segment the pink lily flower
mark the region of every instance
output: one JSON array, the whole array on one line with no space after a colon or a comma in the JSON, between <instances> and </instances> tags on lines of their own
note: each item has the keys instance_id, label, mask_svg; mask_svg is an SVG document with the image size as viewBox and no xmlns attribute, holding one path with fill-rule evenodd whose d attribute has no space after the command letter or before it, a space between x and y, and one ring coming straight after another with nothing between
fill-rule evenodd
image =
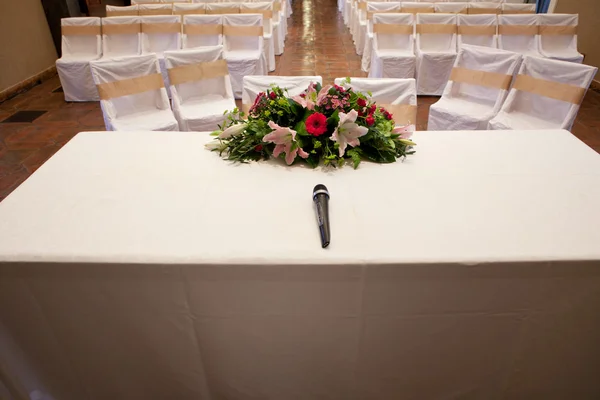
<instances>
[{"instance_id":1,"label":"pink lily flower","mask_svg":"<svg viewBox=\"0 0 600 400\"><path fill-rule=\"evenodd\" d=\"M339 143L339 156L342 157L345 153L347 145L354 147L360 145L360 142L358 138L363 136L368 133L368 128L360 126L355 123L358 116L357 110L352 110L348 113L339 112L339 122L330 139Z\"/></svg>"},{"instance_id":2,"label":"pink lily flower","mask_svg":"<svg viewBox=\"0 0 600 400\"><path fill-rule=\"evenodd\" d=\"M276 145L273 151L273 156L277 157L282 153L286 154L285 160L288 165L292 164L297 155L305 159L308 157L308 154L302 149L295 145L296 139L295 141L296 132L288 127L282 127L272 121L269 121L268 126L274 130L270 133L264 136L263 141L269 143L273 143Z\"/></svg>"},{"instance_id":3,"label":"pink lily flower","mask_svg":"<svg viewBox=\"0 0 600 400\"><path fill-rule=\"evenodd\" d=\"M400 138L403 139L410 139L413 133L411 129L410 131L411 125L405 125L407 126L399 127L395 127L392 132L392 133L396 134L400 134Z\"/></svg>"},{"instance_id":4,"label":"pink lily flower","mask_svg":"<svg viewBox=\"0 0 600 400\"><path fill-rule=\"evenodd\" d=\"M306 95L303 97L299 95L291 97L292 99L299 104L304 108L311 110L315 109L314 108L316 99L316 95L315 84L311 83L308 87Z\"/></svg>"},{"instance_id":5,"label":"pink lily flower","mask_svg":"<svg viewBox=\"0 0 600 400\"><path fill-rule=\"evenodd\" d=\"M332 88L332 85L328 85L323 87L322 87L317 96L316 104L319 105L323 104L322 103L326 98L330 89Z\"/></svg>"}]
</instances>

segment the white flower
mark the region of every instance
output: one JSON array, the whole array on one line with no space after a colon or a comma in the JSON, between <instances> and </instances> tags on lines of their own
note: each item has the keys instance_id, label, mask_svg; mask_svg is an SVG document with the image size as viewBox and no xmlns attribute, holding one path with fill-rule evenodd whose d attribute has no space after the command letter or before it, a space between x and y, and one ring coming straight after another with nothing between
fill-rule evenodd
<instances>
[{"instance_id":1,"label":"white flower","mask_svg":"<svg viewBox=\"0 0 600 400\"><path fill-rule=\"evenodd\" d=\"M355 123L358 115L357 110L352 110L348 113L339 112L339 123L331 137L331 140L339 142L339 156L342 157L348 144L353 147L360 145L359 137L364 136L368 131L368 127L362 127Z\"/></svg>"},{"instance_id":2,"label":"white flower","mask_svg":"<svg viewBox=\"0 0 600 400\"><path fill-rule=\"evenodd\" d=\"M218 140L214 140L205 144L205 148L211 151L217 150L221 151L225 149L226 147L227 146Z\"/></svg>"},{"instance_id":3,"label":"white flower","mask_svg":"<svg viewBox=\"0 0 600 400\"><path fill-rule=\"evenodd\" d=\"M241 123L243 124L236 124L229 127L220 133L218 136L221 139L226 139L240 134L246 129L247 125L246 123Z\"/></svg>"}]
</instances>

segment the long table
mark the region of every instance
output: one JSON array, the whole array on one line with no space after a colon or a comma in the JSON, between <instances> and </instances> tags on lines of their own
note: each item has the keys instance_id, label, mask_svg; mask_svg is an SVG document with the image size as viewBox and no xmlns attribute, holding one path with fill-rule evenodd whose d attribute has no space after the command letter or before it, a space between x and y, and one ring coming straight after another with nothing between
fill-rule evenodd
<instances>
[{"instance_id":1,"label":"long table","mask_svg":"<svg viewBox=\"0 0 600 400\"><path fill-rule=\"evenodd\" d=\"M299 399L600 399L600 156L565 130L526 131L416 132L417 154L387 166L363 162L358 169L310 169L301 165L288 167L278 160L235 165L204 149L208 134L169 132L81 132L0 204L0 376L14 396L51 396L55 399L206 399L210 400ZM311 196L313 187L320 182L329 187L332 240L329 249L321 249Z\"/></svg>"}]
</instances>

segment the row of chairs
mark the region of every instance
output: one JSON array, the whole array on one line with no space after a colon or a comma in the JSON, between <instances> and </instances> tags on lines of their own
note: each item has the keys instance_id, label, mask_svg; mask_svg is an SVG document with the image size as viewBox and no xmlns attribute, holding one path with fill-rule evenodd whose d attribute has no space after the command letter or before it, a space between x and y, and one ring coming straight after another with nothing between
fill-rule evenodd
<instances>
[{"instance_id":1,"label":"row of chairs","mask_svg":"<svg viewBox=\"0 0 600 400\"><path fill-rule=\"evenodd\" d=\"M416 14L385 14L375 13L367 41L370 47L365 46L365 56L370 58L369 77L411 78L416 76L418 94L427 95L441 95L447 81L458 51L464 43L502 49L534 57L542 57L581 63L584 57L577 52L577 15L544 14L524 15L498 15ZM538 24L541 19L543 25Z\"/></svg>"},{"instance_id":2,"label":"row of chairs","mask_svg":"<svg viewBox=\"0 0 600 400\"><path fill-rule=\"evenodd\" d=\"M483 47L464 45L459 52L441 99L430 107L428 126L428 130L543 129L570 129L574 121L582 101L598 69L587 65L520 55L516 53Z\"/></svg>"},{"instance_id":3,"label":"row of chairs","mask_svg":"<svg viewBox=\"0 0 600 400\"><path fill-rule=\"evenodd\" d=\"M62 20L62 56L56 63L66 101L98 101L98 94L94 86L89 67L89 61L152 53L158 56L165 80L169 79L165 69L163 52L205 46L223 45L225 58L229 64L235 94L240 98L243 75L265 75L268 70L268 56L272 56L270 45L265 42L263 14L229 14L222 15L149 16L140 17L132 16L109 17L101 19L92 17L80 18L67 18Z\"/></svg>"},{"instance_id":4,"label":"row of chairs","mask_svg":"<svg viewBox=\"0 0 600 400\"><path fill-rule=\"evenodd\" d=\"M171 1L169 0L132 0L131 3L134 6L142 5L163 4L186 3L204 3L221 2L225 3L230 2L239 2L239 0L176 0ZM282 10L284 13L286 18L290 17L292 13L291 0L283 0L282 5ZM257 1L255 0L244 0L247 2Z\"/></svg>"}]
</instances>

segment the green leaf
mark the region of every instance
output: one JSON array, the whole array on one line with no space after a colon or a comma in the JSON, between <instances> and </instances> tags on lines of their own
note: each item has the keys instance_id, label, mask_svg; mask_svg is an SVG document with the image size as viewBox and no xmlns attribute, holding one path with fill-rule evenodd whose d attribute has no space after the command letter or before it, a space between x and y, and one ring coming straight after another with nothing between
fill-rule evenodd
<instances>
[{"instance_id":1,"label":"green leaf","mask_svg":"<svg viewBox=\"0 0 600 400\"><path fill-rule=\"evenodd\" d=\"M345 153L352 159L354 169L356 169L359 165L361 161L360 150L359 152L358 148L354 148L349 150Z\"/></svg>"},{"instance_id":2,"label":"green leaf","mask_svg":"<svg viewBox=\"0 0 600 400\"><path fill-rule=\"evenodd\" d=\"M298 135L305 136L310 136L307 131L306 128L305 122L304 121L300 121L295 125L294 129L297 133Z\"/></svg>"}]
</instances>

